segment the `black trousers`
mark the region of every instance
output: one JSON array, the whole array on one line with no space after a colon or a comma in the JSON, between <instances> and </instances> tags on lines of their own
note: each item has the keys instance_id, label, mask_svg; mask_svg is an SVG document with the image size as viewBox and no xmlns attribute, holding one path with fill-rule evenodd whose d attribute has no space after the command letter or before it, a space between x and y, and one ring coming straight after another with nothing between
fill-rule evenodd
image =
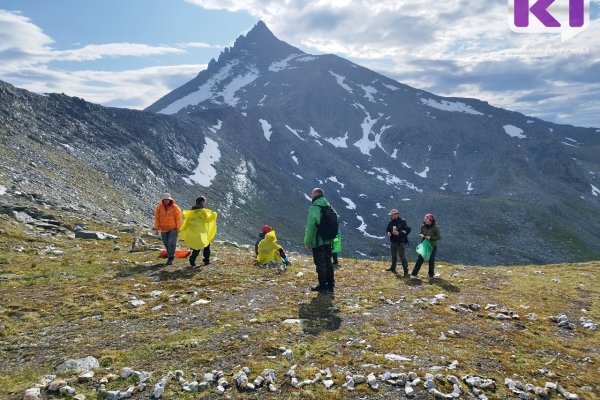
<instances>
[{"instance_id":1,"label":"black trousers","mask_svg":"<svg viewBox=\"0 0 600 400\"><path fill-rule=\"evenodd\" d=\"M433 247L431 255L428 262L429 263L428 276L430 277L434 277L435 273L435 258L437 250L437 247ZM424 261L423 256L419 255L415 265L411 274L415 277L417 275Z\"/></svg>"},{"instance_id":2,"label":"black trousers","mask_svg":"<svg viewBox=\"0 0 600 400\"><path fill-rule=\"evenodd\" d=\"M324 245L312 249L313 257L314 262L316 267L316 271L318 275L319 286L323 287L328 286L333 287L335 284L334 274L334 270L332 262L332 252L331 245Z\"/></svg>"},{"instance_id":3,"label":"black trousers","mask_svg":"<svg viewBox=\"0 0 600 400\"><path fill-rule=\"evenodd\" d=\"M396 269L398 258L400 258L402 265L404 273L408 273L408 262L405 255L405 243L391 242L390 245L392 259L391 268L394 272Z\"/></svg>"},{"instance_id":4,"label":"black trousers","mask_svg":"<svg viewBox=\"0 0 600 400\"><path fill-rule=\"evenodd\" d=\"M210 243L208 246L203 249L202 248L203 254L203 261L204 263L208 263L210 258ZM201 250L200 249L196 250L197 249L193 249L192 253L189 259L192 264L195 264L196 259L198 256Z\"/></svg>"}]
</instances>

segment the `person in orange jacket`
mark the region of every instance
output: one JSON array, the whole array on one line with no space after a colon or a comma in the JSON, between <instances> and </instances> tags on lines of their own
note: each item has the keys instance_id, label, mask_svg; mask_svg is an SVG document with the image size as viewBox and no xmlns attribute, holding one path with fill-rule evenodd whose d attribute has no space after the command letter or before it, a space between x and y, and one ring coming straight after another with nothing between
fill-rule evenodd
<instances>
[{"instance_id":1,"label":"person in orange jacket","mask_svg":"<svg viewBox=\"0 0 600 400\"><path fill-rule=\"evenodd\" d=\"M166 265L172 265L175 255L178 232L182 225L182 210L176 205L174 200L169 193L163 193L161 200L155 208L154 217L154 231L160 232L163 243L167 251L167 260Z\"/></svg>"}]
</instances>

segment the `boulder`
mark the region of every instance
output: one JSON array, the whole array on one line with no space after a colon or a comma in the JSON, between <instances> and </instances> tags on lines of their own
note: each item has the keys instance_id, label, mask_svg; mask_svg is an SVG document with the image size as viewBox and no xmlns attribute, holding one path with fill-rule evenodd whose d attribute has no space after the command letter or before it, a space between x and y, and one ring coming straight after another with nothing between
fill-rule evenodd
<instances>
[{"instance_id":1,"label":"boulder","mask_svg":"<svg viewBox=\"0 0 600 400\"><path fill-rule=\"evenodd\" d=\"M71 359L67 360L60 364L55 367L55 372L67 372L71 371L80 373L82 372L86 372L99 367L99 361L95 357L89 356L84 358L78 359Z\"/></svg>"},{"instance_id":2,"label":"boulder","mask_svg":"<svg viewBox=\"0 0 600 400\"><path fill-rule=\"evenodd\" d=\"M42 400L42 398L40 388L30 388L25 391L24 397L23 395L23 400Z\"/></svg>"}]
</instances>

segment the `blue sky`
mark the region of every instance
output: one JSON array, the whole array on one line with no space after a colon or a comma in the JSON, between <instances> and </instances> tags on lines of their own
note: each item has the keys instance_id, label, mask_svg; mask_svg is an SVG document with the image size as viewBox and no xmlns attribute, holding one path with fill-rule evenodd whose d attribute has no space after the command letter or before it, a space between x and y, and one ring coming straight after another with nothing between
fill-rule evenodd
<instances>
[{"instance_id":1,"label":"blue sky","mask_svg":"<svg viewBox=\"0 0 600 400\"><path fill-rule=\"evenodd\" d=\"M600 127L600 5L600 0L591 0L591 22L586 30L562 44L559 34L522 34L511 32L508 26L507 0L488 0L476 3L466 0L450 0L434 3L416 0L309 0L289 0L284 4L279 0L0 0L0 79L35 92L61 92L105 105L134 108L144 108L165 94L191 79L241 34L245 34L258 20L263 20L279 38L309 53L334 53L404 83L445 96L475 97L494 105L560 123Z\"/></svg>"}]
</instances>

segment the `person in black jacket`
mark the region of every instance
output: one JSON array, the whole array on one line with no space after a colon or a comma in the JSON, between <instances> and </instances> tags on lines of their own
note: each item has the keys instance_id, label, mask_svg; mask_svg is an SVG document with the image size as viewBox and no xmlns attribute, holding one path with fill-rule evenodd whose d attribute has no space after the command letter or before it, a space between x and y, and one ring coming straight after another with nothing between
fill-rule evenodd
<instances>
[{"instance_id":1,"label":"person in black jacket","mask_svg":"<svg viewBox=\"0 0 600 400\"><path fill-rule=\"evenodd\" d=\"M405 255L405 248L408 243L408 235L411 231L411 228L407 225L406 221L399 216L399 211L396 209L392 209L389 214L391 219L386 229L388 237L390 238L390 244L392 259L392 263L390 267L387 271L396 272L397 259L400 258L403 267L404 277L409 277L408 270L408 262Z\"/></svg>"}]
</instances>

